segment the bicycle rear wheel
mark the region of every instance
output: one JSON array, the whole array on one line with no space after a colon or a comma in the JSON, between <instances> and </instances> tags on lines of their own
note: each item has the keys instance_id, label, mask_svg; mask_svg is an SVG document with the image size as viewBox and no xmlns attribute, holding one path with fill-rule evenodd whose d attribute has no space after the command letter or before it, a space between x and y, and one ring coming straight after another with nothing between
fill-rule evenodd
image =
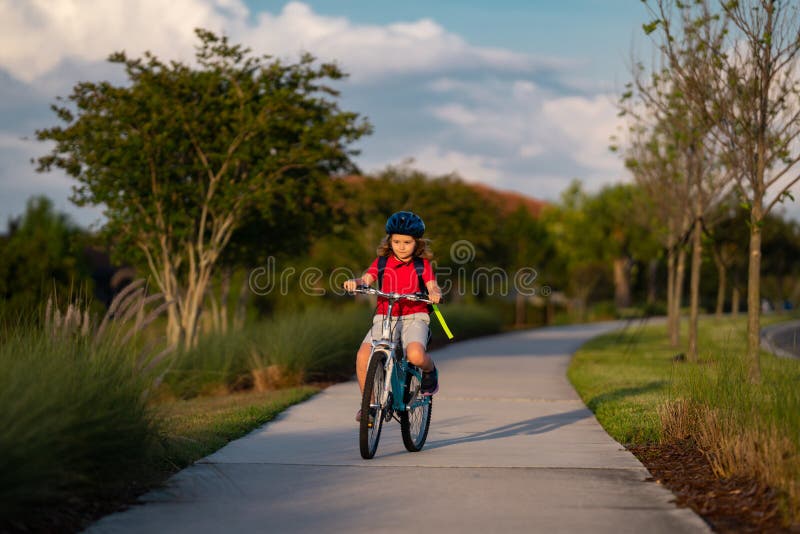
<instances>
[{"instance_id":1,"label":"bicycle rear wheel","mask_svg":"<svg viewBox=\"0 0 800 534\"><path fill-rule=\"evenodd\" d=\"M408 409L400 414L401 434L405 448L410 452L418 452L423 448L428 434L432 410L432 397L423 398L420 394L420 379L414 374L410 372L406 374L406 385L404 393L404 401Z\"/></svg>"},{"instance_id":2,"label":"bicycle rear wheel","mask_svg":"<svg viewBox=\"0 0 800 534\"><path fill-rule=\"evenodd\" d=\"M385 362L388 354L382 350L373 352L369 365L362 397L359 439L361 457L365 459L373 458L378 446L386 407L381 404L386 384L385 375Z\"/></svg>"}]
</instances>

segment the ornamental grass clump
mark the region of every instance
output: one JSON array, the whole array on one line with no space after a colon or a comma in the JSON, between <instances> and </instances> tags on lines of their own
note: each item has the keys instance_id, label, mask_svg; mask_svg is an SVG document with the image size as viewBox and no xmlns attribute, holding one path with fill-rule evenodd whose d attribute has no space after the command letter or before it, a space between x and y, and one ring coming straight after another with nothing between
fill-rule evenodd
<instances>
[{"instance_id":1,"label":"ornamental grass clump","mask_svg":"<svg viewBox=\"0 0 800 534\"><path fill-rule=\"evenodd\" d=\"M762 354L762 381L756 384L749 381L747 364L743 356L744 344L735 343L736 339L717 340L717 348L701 354L701 364L691 366L677 365L672 399L660 411L664 440L691 438L704 453L716 475L721 478L744 477L756 480L781 492L786 521L792 522L800 519L800 392L797 387L800 376L800 366L797 361L777 358L769 353Z\"/></svg>"},{"instance_id":2,"label":"ornamental grass clump","mask_svg":"<svg viewBox=\"0 0 800 534\"><path fill-rule=\"evenodd\" d=\"M23 525L45 520L54 513L123 489L144 474L143 468L153 458L159 428L147 408L147 399L159 378L159 360L163 355L151 342L147 351L142 349L139 336L151 315L147 305L159 299L145 296L139 285L116 299L99 326L87 312L72 302L62 311L51 298L43 321L21 321L5 326L0 334L0 456L0 525ZM111 310L121 312L114 320Z\"/></svg>"}]
</instances>

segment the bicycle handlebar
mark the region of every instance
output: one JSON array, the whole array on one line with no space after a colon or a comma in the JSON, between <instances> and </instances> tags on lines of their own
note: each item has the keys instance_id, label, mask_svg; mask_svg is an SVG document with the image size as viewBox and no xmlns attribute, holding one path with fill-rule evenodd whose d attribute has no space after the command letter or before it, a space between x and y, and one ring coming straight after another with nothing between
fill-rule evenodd
<instances>
[{"instance_id":1,"label":"bicycle handlebar","mask_svg":"<svg viewBox=\"0 0 800 534\"><path fill-rule=\"evenodd\" d=\"M392 300L399 300L403 299L428 303L429 304L435 304L430 299L426 298L424 294L420 293L405 294L395 293L387 293L371 287L370 286L360 285L353 291L350 293L371 294L386 298Z\"/></svg>"}]
</instances>

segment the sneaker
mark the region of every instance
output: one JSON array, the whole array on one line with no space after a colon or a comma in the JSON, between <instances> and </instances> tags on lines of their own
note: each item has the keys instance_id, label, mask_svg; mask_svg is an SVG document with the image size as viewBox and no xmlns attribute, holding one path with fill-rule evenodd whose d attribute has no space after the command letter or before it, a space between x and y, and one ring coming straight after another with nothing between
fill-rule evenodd
<instances>
[{"instance_id":1,"label":"sneaker","mask_svg":"<svg viewBox=\"0 0 800 534\"><path fill-rule=\"evenodd\" d=\"M439 389L438 378L438 372L435 367L434 370L430 372L423 372L422 375L420 390L422 396L431 396L437 393Z\"/></svg>"}]
</instances>

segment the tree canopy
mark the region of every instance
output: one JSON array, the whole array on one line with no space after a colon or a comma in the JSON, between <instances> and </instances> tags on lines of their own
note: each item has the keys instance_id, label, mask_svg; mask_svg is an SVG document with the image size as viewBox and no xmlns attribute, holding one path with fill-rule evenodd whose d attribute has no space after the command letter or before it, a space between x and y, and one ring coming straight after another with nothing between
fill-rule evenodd
<instances>
[{"instance_id":1,"label":"tree canopy","mask_svg":"<svg viewBox=\"0 0 800 534\"><path fill-rule=\"evenodd\" d=\"M195 67L175 61L165 62L146 52L143 58L129 58L123 51L111 55L109 61L124 66L129 82L121 87L107 82L80 82L67 99L52 107L63 125L37 131L38 139L56 142L51 153L39 159L40 171L60 167L77 180L72 200L79 205L103 205L107 219L104 231L114 237L118 256L137 257L147 265L159 289L176 304L169 311L169 337L174 343L182 339L192 344L198 311L214 266L246 214L254 210L267 213L272 202L279 196L289 213L304 210L305 193L330 175L354 170L352 143L372 129L358 114L340 110L335 100L339 93L329 84L346 76L334 63L317 64L313 56L303 55L296 64L252 54L250 50L200 28Z\"/></svg>"}]
</instances>

